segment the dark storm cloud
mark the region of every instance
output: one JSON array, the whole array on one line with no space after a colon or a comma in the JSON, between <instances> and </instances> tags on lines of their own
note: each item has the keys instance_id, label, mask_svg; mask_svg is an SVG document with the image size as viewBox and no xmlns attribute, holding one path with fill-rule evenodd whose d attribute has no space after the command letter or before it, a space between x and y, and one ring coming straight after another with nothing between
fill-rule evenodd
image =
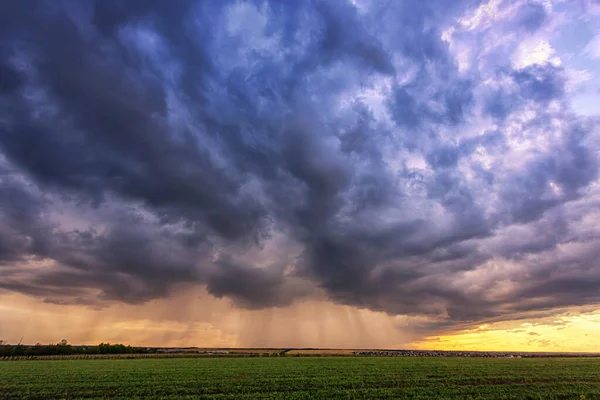
<instances>
[{"instance_id":1,"label":"dark storm cloud","mask_svg":"<svg viewBox=\"0 0 600 400\"><path fill-rule=\"evenodd\" d=\"M525 2L517 11L517 26L520 26L524 28L528 31L535 31L541 27L547 18L547 13L544 7L541 3L535 2Z\"/></svg>"},{"instance_id":2,"label":"dark storm cloud","mask_svg":"<svg viewBox=\"0 0 600 400\"><path fill-rule=\"evenodd\" d=\"M510 88L497 90L492 92L486 97L484 110L496 119L503 120L517 110L523 109L528 101L533 101L538 103L543 106L547 106L550 101L563 99L565 92L565 78L563 72L560 68L550 65L538 66L536 65L513 71L509 75L511 80L514 85Z\"/></svg>"},{"instance_id":3,"label":"dark storm cloud","mask_svg":"<svg viewBox=\"0 0 600 400\"><path fill-rule=\"evenodd\" d=\"M32 1L3 3L0 22L0 288L40 297L51 303L99 305L106 301L143 302L168 295L180 285L204 285L213 296L231 298L236 305L253 309L288 305L320 288L335 302L393 313L429 314L459 322L545 308L598 302L600 294L592 288L600 275L594 251L576 250L576 254L556 254L556 259L572 259L571 268L550 262L559 245L587 244L572 238L590 236L578 224L592 211L590 187L597 178L597 158L589 138L597 133L595 122L575 116L565 104L565 70L548 64L513 69L509 65L490 72L496 80L509 83L481 91L483 76L462 71L443 34L455 20L479 5L476 1L388 2L362 9L349 2L327 1L286 2L104 1ZM548 20L544 7L531 3L511 22L533 33ZM494 278L496 262L522 263L522 271ZM477 114L492 115L497 125L478 130ZM527 109L535 117L523 123L520 114ZM521 153L523 147L539 138L539 146ZM539 266L527 258L536 255L546 260ZM510 281L510 290L496 287Z\"/></svg>"},{"instance_id":4,"label":"dark storm cloud","mask_svg":"<svg viewBox=\"0 0 600 400\"><path fill-rule=\"evenodd\" d=\"M564 93L564 82L557 67L550 66L533 66L514 72L513 79L520 89L521 94L525 99L529 99L543 103L562 96Z\"/></svg>"}]
</instances>

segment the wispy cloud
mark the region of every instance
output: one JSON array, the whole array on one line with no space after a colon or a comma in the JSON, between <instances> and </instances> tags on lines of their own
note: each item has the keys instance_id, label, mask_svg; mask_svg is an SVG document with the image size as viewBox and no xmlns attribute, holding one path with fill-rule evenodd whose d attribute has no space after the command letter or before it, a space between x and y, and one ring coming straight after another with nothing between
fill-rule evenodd
<instances>
[{"instance_id":1,"label":"wispy cloud","mask_svg":"<svg viewBox=\"0 0 600 400\"><path fill-rule=\"evenodd\" d=\"M591 58L596 59L600 59L600 34L598 34L590 40L590 41L586 46L584 50L584 54Z\"/></svg>"}]
</instances>

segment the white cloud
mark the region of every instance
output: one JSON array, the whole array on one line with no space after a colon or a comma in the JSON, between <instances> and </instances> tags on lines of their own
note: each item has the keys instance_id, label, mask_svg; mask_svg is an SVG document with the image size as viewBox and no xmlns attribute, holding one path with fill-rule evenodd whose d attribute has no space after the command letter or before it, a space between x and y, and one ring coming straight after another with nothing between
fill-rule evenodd
<instances>
[{"instance_id":1,"label":"white cloud","mask_svg":"<svg viewBox=\"0 0 600 400\"><path fill-rule=\"evenodd\" d=\"M532 65L550 63L557 66L562 64L560 57L554 56L555 51L547 40L543 39L538 41L526 40L519 46L513 56L513 62L517 68L523 68Z\"/></svg>"},{"instance_id":2,"label":"white cloud","mask_svg":"<svg viewBox=\"0 0 600 400\"><path fill-rule=\"evenodd\" d=\"M501 2L500 0L492 0L480 6L470 14L459 20L461 25L468 30L473 30L479 28L484 28L490 25L494 21L496 20L499 9Z\"/></svg>"},{"instance_id":3,"label":"white cloud","mask_svg":"<svg viewBox=\"0 0 600 400\"><path fill-rule=\"evenodd\" d=\"M573 91L581 86L585 83L590 81L594 79L594 75L590 71L583 69L583 70L572 68L565 68L566 78L567 76L566 89L569 91Z\"/></svg>"},{"instance_id":4,"label":"white cloud","mask_svg":"<svg viewBox=\"0 0 600 400\"><path fill-rule=\"evenodd\" d=\"M590 58L595 59L600 59L600 33L590 40L590 41L586 46L584 50L584 54Z\"/></svg>"}]
</instances>

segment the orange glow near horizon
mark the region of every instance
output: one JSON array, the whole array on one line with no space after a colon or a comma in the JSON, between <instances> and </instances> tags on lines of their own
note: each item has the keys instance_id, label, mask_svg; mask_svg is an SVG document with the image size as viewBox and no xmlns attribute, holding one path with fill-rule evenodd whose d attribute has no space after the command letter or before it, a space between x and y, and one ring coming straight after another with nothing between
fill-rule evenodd
<instances>
[{"instance_id":1,"label":"orange glow near horizon","mask_svg":"<svg viewBox=\"0 0 600 400\"><path fill-rule=\"evenodd\" d=\"M234 307L228 300L215 298L202 293L186 293L166 299L152 301L142 305L115 304L104 309L94 309L87 307L49 304L18 294L0 295L0 339L16 344L23 336L23 343L55 343L64 338L73 344L91 344L107 342L146 346L247 347L326 347L333 348L402 347L419 337L408 330L404 332L399 326L409 326L415 322L402 317L391 317L385 314L316 300L307 301L289 307L260 310L245 310Z\"/></svg>"},{"instance_id":2,"label":"orange glow near horizon","mask_svg":"<svg viewBox=\"0 0 600 400\"><path fill-rule=\"evenodd\" d=\"M23 337L23 343L55 343L64 338L74 344L92 344L107 342L145 346L200 347L298 347L343 348L400 348L432 350L533 351L600 352L600 309L584 312L561 310L549 317L487 323L474 328L444 333L436 332L422 333L428 321L426 317L389 316L383 313L334 304L323 300L308 301L289 307L256 311L237 309L226 300L213 298L202 291L177 295L172 298L153 301L143 305L114 304L108 308L96 309L88 307L50 304L22 295L6 293L0 295L0 339L10 343L18 343Z\"/></svg>"}]
</instances>

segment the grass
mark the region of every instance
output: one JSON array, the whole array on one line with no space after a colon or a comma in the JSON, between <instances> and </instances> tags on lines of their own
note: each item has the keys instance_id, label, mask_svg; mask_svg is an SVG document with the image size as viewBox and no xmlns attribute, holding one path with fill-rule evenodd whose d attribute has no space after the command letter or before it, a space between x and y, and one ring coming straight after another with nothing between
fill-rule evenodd
<instances>
[{"instance_id":1,"label":"grass","mask_svg":"<svg viewBox=\"0 0 600 400\"><path fill-rule=\"evenodd\" d=\"M4 361L0 363L0 399L45 399L60 398L113 399L156 398L172 399L189 398L225 399L232 398L296 399L317 398L327 399L344 398L439 398L476 399L487 398L510 399L600 399L600 359L592 358L497 359L491 358L477 358L323 357L238 358L192 358Z\"/></svg>"}]
</instances>

